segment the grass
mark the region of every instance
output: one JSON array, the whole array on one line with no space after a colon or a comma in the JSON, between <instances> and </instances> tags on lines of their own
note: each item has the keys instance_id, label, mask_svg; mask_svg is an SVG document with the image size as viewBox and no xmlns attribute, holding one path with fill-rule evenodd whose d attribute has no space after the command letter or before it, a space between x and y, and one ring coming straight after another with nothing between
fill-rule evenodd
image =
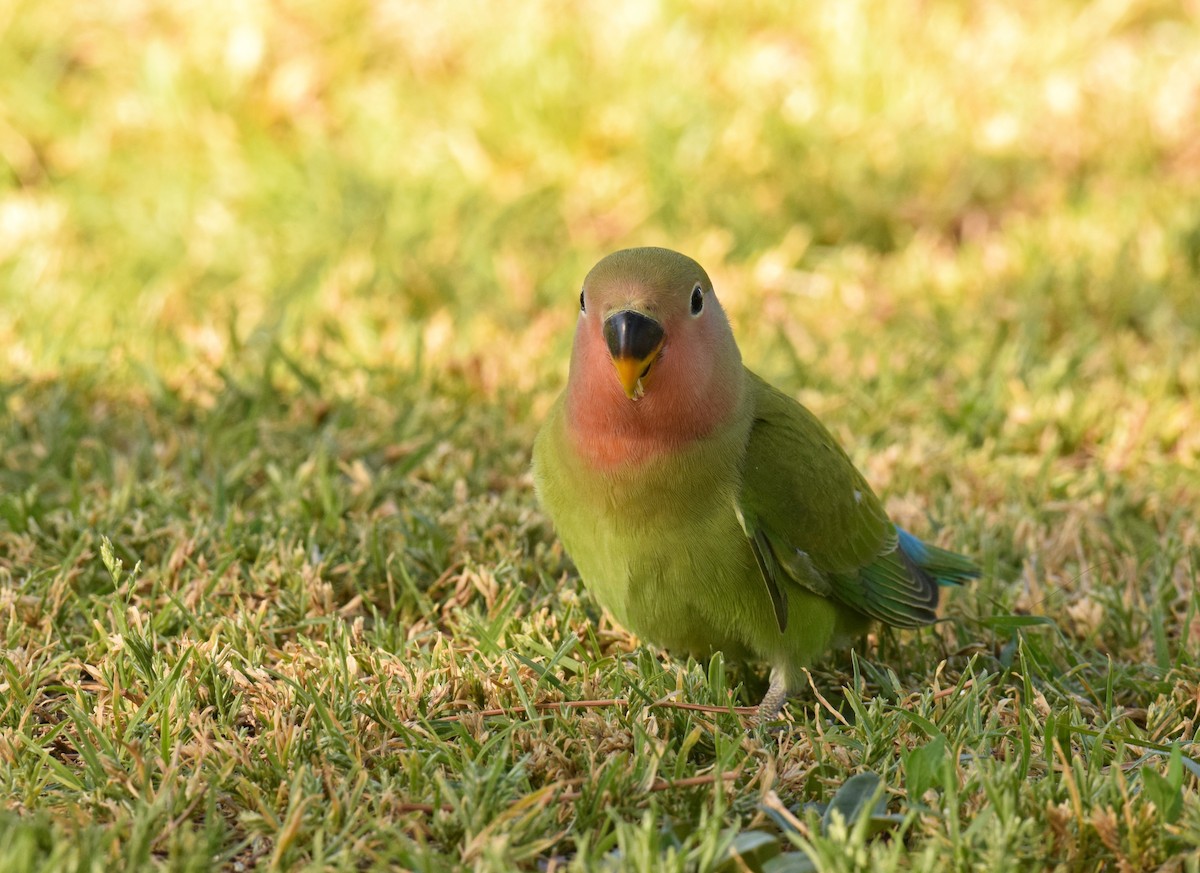
<instances>
[{"instance_id":1,"label":"grass","mask_svg":"<svg viewBox=\"0 0 1200 873\"><path fill-rule=\"evenodd\" d=\"M1200 594L1200 13L1193 2L828 4L797 13L791 5L470 3L108 4L13 1L0 21L0 869L811 870L1200 870ZM537 424L563 382L579 280L599 255L632 244L670 244L709 266L749 364L817 411L841 439L900 523L980 559L985 578L949 596L943 624L918 633L881 633L814 666L811 690L792 701L783 731L752 730L735 707L755 703L765 679L750 666L675 661L644 648L597 612L535 503L527 462Z\"/></svg>"}]
</instances>

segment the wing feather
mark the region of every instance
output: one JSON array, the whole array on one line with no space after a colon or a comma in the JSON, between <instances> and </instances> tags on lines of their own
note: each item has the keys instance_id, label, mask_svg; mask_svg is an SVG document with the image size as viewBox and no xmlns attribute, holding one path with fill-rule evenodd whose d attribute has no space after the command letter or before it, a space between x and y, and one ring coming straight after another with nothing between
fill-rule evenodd
<instances>
[{"instance_id":1,"label":"wing feather","mask_svg":"<svg viewBox=\"0 0 1200 873\"><path fill-rule=\"evenodd\" d=\"M743 472L739 516L773 601L782 632L786 624L786 593L793 585L835 599L867 616L903 628L931 623L936 617L938 583L900 548L898 531L859 472L825 427L804 407L748 371L747 379L758 397Z\"/></svg>"}]
</instances>

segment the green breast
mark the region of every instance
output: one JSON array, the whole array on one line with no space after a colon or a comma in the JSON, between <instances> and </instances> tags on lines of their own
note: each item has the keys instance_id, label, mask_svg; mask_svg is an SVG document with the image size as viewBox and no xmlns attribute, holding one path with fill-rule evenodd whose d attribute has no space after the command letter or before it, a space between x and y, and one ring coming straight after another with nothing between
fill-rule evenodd
<instances>
[{"instance_id":1,"label":"green breast","mask_svg":"<svg viewBox=\"0 0 1200 873\"><path fill-rule=\"evenodd\" d=\"M718 648L732 657L743 657L750 650L748 636L763 623L774 623L770 601L760 580L754 557L739 524L735 509L751 416L671 454L607 472L588 470L573 452L560 416L549 420L535 447L535 476L540 498L590 592L620 623L648 641L677 652L704 656Z\"/></svg>"}]
</instances>

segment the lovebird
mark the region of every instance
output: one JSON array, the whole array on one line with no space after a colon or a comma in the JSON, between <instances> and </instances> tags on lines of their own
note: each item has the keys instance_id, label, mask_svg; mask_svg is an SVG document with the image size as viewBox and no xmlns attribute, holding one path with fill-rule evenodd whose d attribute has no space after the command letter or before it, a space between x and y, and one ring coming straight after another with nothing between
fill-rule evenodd
<instances>
[{"instance_id":1,"label":"lovebird","mask_svg":"<svg viewBox=\"0 0 1200 873\"><path fill-rule=\"evenodd\" d=\"M804 678L803 669L825 650L864 632L872 621L909 629L935 621L940 586L959 584L980 574L971 559L926 543L895 525L838 442L808 409L746 368L728 321L705 270L692 258L665 248L631 248L606 256L587 274L582 288L568 381L535 438L533 470L536 493L587 588L620 624L661 649L703 658L718 650L733 660L770 665L770 685L758 711L760 722L773 719Z\"/></svg>"}]
</instances>

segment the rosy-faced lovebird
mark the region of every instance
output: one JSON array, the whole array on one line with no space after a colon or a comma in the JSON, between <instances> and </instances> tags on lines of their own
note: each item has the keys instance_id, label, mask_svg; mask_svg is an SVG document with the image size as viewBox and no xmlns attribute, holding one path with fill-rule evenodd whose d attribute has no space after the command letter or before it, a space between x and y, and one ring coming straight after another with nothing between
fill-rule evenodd
<instances>
[{"instance_id":1,"label":"rosy-faced lovebird","mask_svg":"<svg viewBox=\"0 0 1200 873\"><path fill-rule=\"evenodd\" d=\"M770 687L758 710L762 720L773 718L803 679L803 668L829 647L864 631L872 620L906 629L934 622L940 585L957 584L979 574L971 559L925 543L892 523L869 486L826 428L806 408L744 367L731 329L707 274L695 260L661 247L617 251L598 262L584 280L567 385L543 424L534 445L533 466L537 494L588 589L618 622L647 641L674 652L705 657L718 650L735 660L766 662L770 667Z\"/></svg>"}]
</instances>

